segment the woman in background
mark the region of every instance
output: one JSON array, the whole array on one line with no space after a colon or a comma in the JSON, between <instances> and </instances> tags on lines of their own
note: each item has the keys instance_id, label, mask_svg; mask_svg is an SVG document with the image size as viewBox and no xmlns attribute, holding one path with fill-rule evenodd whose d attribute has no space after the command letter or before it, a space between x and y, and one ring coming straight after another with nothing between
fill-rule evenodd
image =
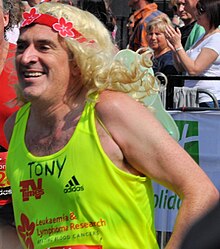
<instances>
[{"instance_id":1,"label":"woman in background","mask_svg":"<svg viewBox=\"0 0 220 249\"><path fill-rule=\"evenodd\" d=\"M166 75L174 75L179 74L174 66L174 65L171 48L168 45L165 35L165 30L167 25L172 25L172 24L169 18L162 16L164 17L159 17L154 19L150 21L147 27L147 38L149 46L154 51L153 66L154 73L160 72Z\"/></svg>"},{"instance_id":2,"label":"woman in background","mask_svg":"<svg viewBox=\"0 0 220 249\"><path fill-rule=\"evenodd\" d=\"M205 34L201 36L193 46L189 50L185 51L181 43L181 33L179 29L175 30L170 24L166 30L166 37L168 40L169 47L174 51L176 60L176 65L180 71L186 71L188 75L207 76L220 76L220 48L219 44L220 36L220 31L219 27L220 23L220 0L211 0L213 1L199 0L196 6L196 18L199 25L203 26L205 30ZM208 80L188 80L183 84L187 87L194 88L199 88L207 90L213 94L214 94L218 101L220 107L220 81L218 80L206 81ZM214 104L211 98L206 94L199 94L199 102L201 107L213 107Z\"/></svg>"}]
</instances>

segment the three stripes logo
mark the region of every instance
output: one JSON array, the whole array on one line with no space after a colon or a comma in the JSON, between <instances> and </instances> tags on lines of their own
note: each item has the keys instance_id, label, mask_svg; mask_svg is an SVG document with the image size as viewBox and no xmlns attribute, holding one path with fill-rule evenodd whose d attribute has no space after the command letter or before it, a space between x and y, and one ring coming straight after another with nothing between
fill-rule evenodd
<instances>
[{"instance_id":1,"label":"three stripes logo","mask_svg":"<svg viewBox=\"0 0 220 249\"><path fill-rule=\"evenodd\" d=\"M73 175L69 181L68 180L68 184L66 184L64 189L64 193L68 193L82 191L84 190L84 187L81 185L80 184L74 175Z\"/></svg>"}]
</instances>

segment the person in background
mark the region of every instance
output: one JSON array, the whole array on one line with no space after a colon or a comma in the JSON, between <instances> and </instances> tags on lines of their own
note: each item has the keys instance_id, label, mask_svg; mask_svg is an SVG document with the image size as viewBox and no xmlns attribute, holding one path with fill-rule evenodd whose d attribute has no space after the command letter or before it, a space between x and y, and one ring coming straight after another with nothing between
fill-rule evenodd
<instances>
[{"instance_id":1,"label":"person in background","mask_svg":"<svg viewBox=\"0 0 220 249\"><path fill-rule=\"evenodd\" d=\"M128 32L128 40L129 40L133 33L134 25L134 17L133 13L130 13L129 17L128 18L127 24L126 25Z\"/></svg>"},{"instance_id":2,"label":"person in background","mask_svg":"<svg viewBox=\"0 0 220 249\"><path fill-rule=\"evenodd\" d=\"M108 30L95 16L88 12L66 4L52 3L42 3L24 13L16 53L16 67L19 79L18 92L18 100L23 101L23 106L6 121L5 134L10 143L7 162L7 173L11 182L16 225L20 240L24 248L98 248L125 249L141 248L158 249L155 233L154 220L154 200L151 180L155 180L178 194L182 200L173 233L165 249L177 249L189 225L219 200L219 193L208 177L189 155L171 136L156 118L151 108L146 108L141 101L143 96L128 95L126 86L134 85L145 88L143 92L145 98L155 92L155 79L152 74L147 73L148 68L144 56L129 50L132 54L133 61L131 66L127 66L127 56L117 59L121 51L116 54L115 47ZM142 65L137 59L141 59ZM132 92L137 93L138 89Z\"/></svg>"},{"instance_id":3,"label":"person in background","mask_svg":"<svg viewBox=\"0 0 220 249\"><path fill-rule=\"evenodd\" d=\"M164 17L159 17L154 19L148 23L147 30L147 39L149 46L154 52L154 56L152 60L153 62L153 67L154 73L160 72L166 75L166 76L170 75L174 75L178 74L178 73L174 65L173 57L172 55L172 51L168 45L167 42L165 35L165 30L167 25L173 25L168 17L162 16Z\"/></svg>"},{"instance_id":4,"label":"person in background","mask_svg":"<svg viewBox=\"0 0 220 249\"><path fill-rule=\"evenodd\" d=\"M220 24L220 0L215 0L211 1L199 0L196 5L196 18L199 25L203 26L205 30L205 34L201 36L195 44L187 51L185 51L182 45L181 40L181 34L179 29L175 30L172 26L167 26L166 32L166 36L169 45L175 54L178 69L182 71L186 71L189 75L210 76L220 76L220 48L219 43L220 35L220 31L218 27ZM218 80L206 81L208 80L186 80L184 84L186 87L206 89L215 95L220 105L220 81ZM199 94L199 102L201 107L214 107L214 104L211 98L206 94Z\"/></svg>"},{"instance_id":5,"label":"person in background","mask_svg":"<svg viewBox=\"0 0 220 249\"><path fill-rule=\"evenodd\" d=\"M5 39L11 43L16 44L18 36L19 36L19 23L21 19L22 11L22 3L19 1L13 1L14 6L13 7L14 11L13 15L14 15L15 22L11 28L7 30L5 36L6 36Z\"/></svg>"},{"instance_id":6,"label":"person in background","mask_svg":"<svg viewBox=\"0 0 220 249\"><path fill-rule=\"evenodd\" d=\"M159 10L158 11L158 7L156 3L155 4L153 0L146 1L148 0L129 0L128 2L128 6L132 8L132 11L134 11L134 23L133 34L130 38L129 43L129 49L136 51L140 48L146 47L148 46L147 37L147 33L146 29L148 24L151 20L160 16L165 16L167 15Z\"/></svg>"},{"instance_id":7,"label":"person in background","mask_svg":"<svg viewBox=\"0 0 220 249\"><path fill-rule=\"evenodd\" d=\"M112 12L109 7L109 11L108 11L110 15L110 21L112 22L112 26L113 26L110 31L112 36L112 38L115 44L117 43L117 33L118 29L117 22L117 18Z\"/></svg>"},{"instance_id":8,"label":"person in background","mask_svg":"<svg viewBox=\"0 0 220 249\"><path fill-rule=\"evenodd\" d=\"M0 90L0 157L0 242L1 248L7 249L16 248L20 244L17 237L15 230L14 224L14 220L11 196L11 190L9 182L6 176L6 161L8 145L3 131L3 127L6 120L10 115L18 109L12 103L8 103L14 99L15 99L16 95L12 85L16 85L17 81L16 73L14 67L14 56L16 48L16 45L11 43L6 40L6 32L14 27L17 23L17 19L18 15L16 7L16 3L12 0L0 0Z\"/></svg>"},{"instance_id":9,"label":"person in background","mask_svg":"<svg viewBox=\"0 0 220 249\"><path fill-rule=\"evenodd\" d=\"M176 0L172 0L168 3L170 4L168 5L171 10L172 10L173 16L172 15L171 20L173 24L175 27L179 27L179 28L184 26L184 22L183 21L178 13L177 1Z\"/></svg>"},{"instance_id":10,"label":"person in background","mask_svg":"<svg viewBox=\"0 0 220 249\"><path fill-rule=\"evenodd\" d=\"M186 51L193 46L198 39L202 35L206 32L205 31L203 27L196 22L193 27L186 41L184 48ZM196 5L198 1L199 0L185 0L185 5L184 9L193 16L195 20L197 19L196 16L197 11L196 9Z\"/></svg>"},{"instance_id":11,"label":"person in background","mask_svg":"<svg viewBox=\"0 0 220 249\"><path fill-rule=\"evenodd\" d=\"M82 0L81 4L81 8L84 10L88 11L97 17L105 26L109 31L111 34L113 41L116 42L116 33L117 31L116 18L112 12L111 8L108 6L104 0Z\"/></svg>"},{"instance_id":12,"label":"person in background","mask_svg":"<svg viewBox=\"0 0 220 249\"><path fill-rule=\"evenodd\" d=\"M196 21L194 15L191 14L185 10L185 0L176 0L177 12L177 14L181 19L184 23L184 24L180 29L182 35L181 39L183 47L184 47L189 36L193 28L196 23Z\"/></svg>"}]
</instances>

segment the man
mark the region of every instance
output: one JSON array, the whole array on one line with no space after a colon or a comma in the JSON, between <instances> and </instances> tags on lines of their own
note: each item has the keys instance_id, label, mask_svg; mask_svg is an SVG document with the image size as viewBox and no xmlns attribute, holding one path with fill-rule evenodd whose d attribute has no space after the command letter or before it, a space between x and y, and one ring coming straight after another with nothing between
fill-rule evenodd
<instances>
[{"instance_id":1,"label":"man","mask_svg":"<svg viewBox=\"0 0 220 249\"><path fill-rule=\"evenodd\" d=\"M24 102L24 106L9 118L5 126L5 132L10 144L7 165L7 172L12 188L14 209L17 229L21 242L25 248L91 248L95 249L108 248L115 249L158 248L155 235L153 212L154 203L151 178L176 192L183 199L171 239L165 249L177 249L189 224L203 213L219 199L218 192L209 179L190 157L167 132L155 118L153 113L140 103L124 93L115 90L119 88L126 90L126 86L136 83L145 88L144 95L152 93L155 79L149 74L143 74L139 61L134 58L133 66L128 70L126 65L128 57L117 60L115 56L115 48L108 31L94 15L74 7L56 3L43 3L31 9L29 13L25 13L21 27L16 56L16 66L19 80L18 99Z\"/></svg>"},{"instance_id":2,"label":"man","mask_svg":"<svg viewBox=\"0 0 220 249\"><path fill-rule=\"evenodd\" d=\"M185 10L185 0L176 0L177 14L181 19L183 21L185 26L190 24L195 21L195 17Z\"/></svg>"},{"instance_id":3,"label":"man","mask_svg":"<svg viewBox=\"0 0 220 249\"><path fill-rule=\"evenodd\" d=\"M181 19L184 23L184 26L180 28L181 33L182 37L181 38L183 47L185 44L190 33L194 26L196 22L195 17L185 10L185 0L176 0L177 14Z\"/></svg>"},{"instance_id":4,"label":"man","mask_svg":"<svg viewBox=\"0 0 220 249\"><path fill-rule=\"evenodd\" d=\"M152 0L147 1L145 0L129 0L128 2L128 6L132 8L133 11L135 11L133 16L134 18L134 23L133 34L130 38L129 43L129 47L130 49L135 51L139 49L139 48L146 47L148 46L146 29L147 25L152 19L165 14L159 10L157 4Z\"/></svg>"},{"instance_id":5,"label":"man","mask_svg":"<svg viewBox=\"0 0 220 249\"><path fill-rule=\"evenodd\" d=\"M14 8L15 4L14 1L8 0L0 0L0 67L0 133L0 239L2 248L6 249L15 248L18 244L17 238L13 224L14 221L11 197L11 191L10 186L8 180L6 176L6 158L7 154L8 144L4 135L3 128L4 124L6 120L12 113L18 109L17 107L9 107L9 102L16 97L15 91L12 87L17 81L13 62L16 46L5 39L6 31L11 29L17 22L16 8Z\"/></svg>"},{"instance_id":6,"label":"man","mask_svg":"<svg viewBox=\"0 0 220 249\"><path fill-rule=\"evenodd\" d=\"M201 35L205 33L205 31L203 27L197 24L197 22L196 22L193 27L186 42L185 46L184 48L186 52L197 40ZM185 5L184 9L188 12L196 19L195 15L196 11L196 5L198 1L199 0L185 0Z\"/></svg>"},{"instance_id":7,"label":"man","mask_svg":"<svg viewBox=\"0 0 220 249\"><path fill-rule=\"evenodd\" d=\"M179 27L185 26L184 25L184 23L180 17L177 13L177 7L176 0L170 0L169 4L168 2L168 7L171 11L172 9L172 15L171 20L174 26Z\"/></svg>"}]
</instances>

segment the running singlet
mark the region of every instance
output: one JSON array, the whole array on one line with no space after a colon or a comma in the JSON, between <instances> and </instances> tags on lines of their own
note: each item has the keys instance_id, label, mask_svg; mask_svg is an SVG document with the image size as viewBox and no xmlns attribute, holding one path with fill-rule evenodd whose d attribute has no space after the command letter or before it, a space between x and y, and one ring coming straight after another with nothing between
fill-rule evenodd
<instances>
[{"instance_id":1,"label":"running singlet","mask_svg":"<svg viewBox=\"0 0 220 249\"><path fill-rule=\"evenodd\" d=\"M8 102L16 97L15 92L11 85L17 83L17 79L15 70L13 58L15 53L16 45L9 43L9 47L7 56L5 64L3 69L0 75L0 90L1 88L0 95L0 207L11 202L11 190L7 179L5 169L6 167L5 162L6 164L7 149L8 147L5 136L4 137L3 127L6 120L14 111L18 109L17 107L11 108L7 106Z\"/></svg>"},{"instance_id":2,"label":"running singlet","mask_svg":"<svg viewBox=\"0 0 220 249\"><path fill-rule=\"evenodd\" d=\"M24 248L39 249L65 249L144 249L158 249L155 235L154 220L154 207L153 192L151 182L147 177L134 176L119 169L112 163L103 150L95 127L94 102L87 103L73 135L65 147L58 152L48 156L38 157L31 154L27 149L24 142L25 131L31 104L27 104L20 109L17 116L7 159L7 172L12 188L16 225L19 236Z\"/></svg>"}]
</instances>

